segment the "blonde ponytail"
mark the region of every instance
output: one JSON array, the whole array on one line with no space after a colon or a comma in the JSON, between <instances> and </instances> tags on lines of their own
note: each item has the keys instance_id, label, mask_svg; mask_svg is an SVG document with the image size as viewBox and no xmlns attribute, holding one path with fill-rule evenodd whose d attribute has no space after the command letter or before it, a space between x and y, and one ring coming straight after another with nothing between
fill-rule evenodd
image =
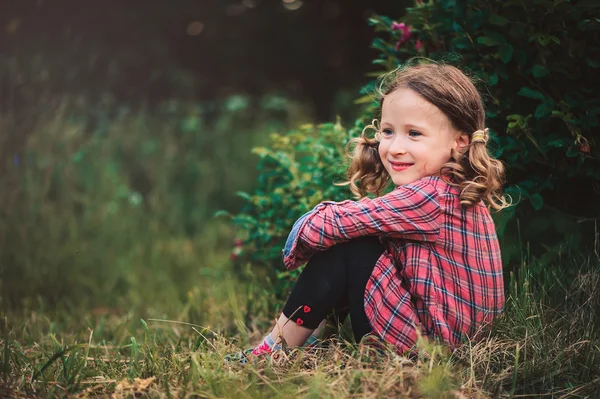
<instances>
[{"instance_id":1,"label":"blonde ponytail","mask_svg":"<svg viewBox=\"0 0 600 399\"><path fill-rule=\"evenodd\" d=\"M373 120L371 124L366 126L362 131L360 136L350 140L346 146L346 154L352 160L347 171L347 181L338 184L342 186L349 185L352 192L357 199L365 196L369 193L379 196L390 182L390 178L381 161L378 150L379 142L374 138L369 138L366 131L371 130L378 132L377 120Z\"/></svg>"},{"instance_id":2,"label":"blonde ponytail","mask_svg":"<svg viewBox=\"0 0 600 399\"><path fill-rule=\"evenodd\" d=\"M490 209L498 211L510 206L511 202L502 194L502 189L504 182L504 166L501 161L490 157L487 147L487 136L485 140L476 140L472 134L470 143L466 152L462 154L454 150L451 155L451 161L447 163L443 166L442 171L451 176L451 182L459 188L460 192L460 203L466 206L472 206L483 200Z\"/></svg>"}]
</instances>

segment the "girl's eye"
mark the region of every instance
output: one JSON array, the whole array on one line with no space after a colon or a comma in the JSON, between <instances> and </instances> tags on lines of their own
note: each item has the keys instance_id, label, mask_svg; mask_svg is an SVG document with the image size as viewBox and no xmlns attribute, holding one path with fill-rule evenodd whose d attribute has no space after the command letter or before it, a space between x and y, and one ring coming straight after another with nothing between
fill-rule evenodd
<instances>
[{"instance_id":1,"label":"girl's eye","mask_svg":"<svg viewBox=\"0 0 600 399\"><path fill-rule=\"evenodd\" d=\"M390 129L384 129L380 132L382 132L383 137L390 137L395 133Z\"/></svg>"},{"instance_id":2,"label":"girl's eye","mask_svg":"<svg viewBox=\"0 0 600 399\"><path fill-rule=\"evenodd\" d=\"M412 137L417 137L423 135L419 132L414 130L410 130L409 132L409 136Z\"/></svg>"}]
</instances>

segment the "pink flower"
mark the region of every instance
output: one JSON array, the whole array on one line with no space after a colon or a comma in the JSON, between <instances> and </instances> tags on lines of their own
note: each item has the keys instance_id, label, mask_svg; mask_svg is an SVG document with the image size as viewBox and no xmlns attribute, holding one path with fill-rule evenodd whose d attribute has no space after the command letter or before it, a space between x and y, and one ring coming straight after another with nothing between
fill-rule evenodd
<instances>
[{"instance_id":1,"label":"pink flower","mask_svg":"<svg viewBox=\"0 0 600 399\"><path fill-rule=\"evenodd\" d=\"M234 261L239 258L240 255L243 251L243 242L241 239L237 238L234 241L234 247L231 254L230 255L230 261Z\"/></svg>"},{"instance_id":2,"label":"pink flower","mask_svg":"<svg viewBox=\"0 0 600 399\"><path fill-rule=\"evenodd\" d=\"M406 25L405 23L401 23L393 22L392 26L391 27L392 31L397 31L401 32L401 39L396 43L395 48L396 52L400 47L400 46L410 39L411 35L411 30L410 26Z\"/></svg>"},{"instance_id":3,"label":"pink flower","mask_svg":"<svg viewBox=\"0 0 600 399\"><path fill-rule=\"evenodd\" d=\"M411 27L403 23L400 23L394 22L390 28L394 31L400 31L402 34L402 38L405 42L409 38L411 34Z\"/></svg>"},{"instance_id":4,"label":"pink flower","mask_svg":"<svg viewBox=\"0 0 600 399\"><path fill-rule=\"evenodd\" d=\"M421 42L419 38L415 44L415 50L420 51L422 50L424 46L422 42Z\"/></svg>"},{"instance_id":5,"label":"pink flower","mask_svg":"<svg viewBox=\"0 0 600 399\"><path fill-rule=\"evenodd\" d=\"M393 23L391 27L392 30L403 31L405 29L405 25L406 24L402 23L393 22Z\"/></svg>"}]
</instances>

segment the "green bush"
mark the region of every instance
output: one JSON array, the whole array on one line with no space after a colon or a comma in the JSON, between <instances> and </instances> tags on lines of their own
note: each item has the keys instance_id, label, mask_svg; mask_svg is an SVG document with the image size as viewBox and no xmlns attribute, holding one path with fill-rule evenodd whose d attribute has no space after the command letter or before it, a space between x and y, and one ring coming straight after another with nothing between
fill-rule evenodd
<instances>
[{"instance_id":1,"label":"green bush","mask_svg":"<svg viewBox=\"0 0 600 399\"><path fill-rule=\"evenodd\" d=\"M560 2L541 0L531 2L470 0L465 2L445 1L418 1L401 20L404 26L385 16L372 17L369 21L381 35L372 44L380 53L374 62L389 71L416 55L452 63L471 74L478 81L486 103L488 125L493 134L493 154L507 164L509 186L506 191L521 203L499 217L499 229L502 234L505 259L509 262L511 255L523 255L520 245L524 241L531 242L533 251L544 255L550 263L566 240L571 247L580 248L592 242L593 223L581 223L599 218L600 186L600 159L598 119L600 112L600 98L595 87L600 66L600 3L594 1ZM505 233L504 226L515 211L522 224L511 223Z\"/></svg>"},{"instance_id":2,"label":"green bush","mask_svg":"<svg viewBox=\"0 0 600 399\"><path fill-rule=\"evenodd\" d=\"M246 205L242 212L233 216L233 223L241 229L240 233L244 241L245 254L240 261L251 261L253 266L267 266L272 270L281 269L281 252L290 229L294 222L302 215L324 200L340 201L348 198L348 188L332 184L344 180L347 163L343 160L344 147L350 136L339 121L335 123L327 123L316 126L312 125L304 125L283 135L274 133L270 137L269 146L253 148L253 152L260 158L258 165L259 175L256 188L252 193L238 192L238 195L246 200ZM298 271L288 272L282 271L279 275L283 282L277 293L285 292L291 280L288 276L296 277Z\"/></svg>"},{"instance_id":3,"label":"green bush","mask_svg":"<svg viewBox=\"0 0 600 399\"><path fill-rule=\"evenodd\" d=\"M382 69L369 75L377 76L417 58L421 62L443 61L457 66L475 78L484 97L489 127L492 133L491 152L507 164L508 192L517 205L495 216L506 264L518 264L521 258L532 253L539 257L536 275L545 273L544 267L550 264L560 264L566 248L577 250L593 244L593 221L599 218L600 189L600 161L598 118L600 111L600 97L595 90L600 64L600 19L600 3L589 1L573 3L544 0L532 2L471 0L466 2L444 1L418 1L399 21L383 16L374 16L369 21L379 36L372 42L379 55L373 62ZM297 132L275 137L271 148L261 149L259 188L252 194L244 194L247 201L245 211L232 219L249 238L247 252L254 262L263 261L281 267L279 256L286 236L296 218L322 199L337 200L350 197L350 190L331 187L343 172L341 147L378 113L374 93L377 82L373 81L363 89L358 102L365 104L364 112L348 135L332 135L326 130L297 141ZM296 157L295 151L313 150L310 157ZM293 173L289 170L309 170L306 174Z\"/></svg>"}]
</instances>

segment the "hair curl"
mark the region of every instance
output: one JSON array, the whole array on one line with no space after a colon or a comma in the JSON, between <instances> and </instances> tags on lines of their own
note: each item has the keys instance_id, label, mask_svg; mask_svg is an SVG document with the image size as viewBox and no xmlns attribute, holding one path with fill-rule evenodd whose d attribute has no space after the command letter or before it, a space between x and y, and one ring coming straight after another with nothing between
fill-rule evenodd
<instances>
[{"instance_id":1,"label":"hair curl","mask_svg":"<svg viewBox=\"0 0 600 399\"><path fill-rule=\"evenodd\" d=\"M448 178L449 183L459 188L461 205L472 206L483 200L489 208L498 211L511 205L502 192L504 181L504 167L500 160L492 158L488 152L486 143L478 140L472 143L471 138L472 132L485 129L485 112L482 99L472 80L456 67L438 63L414 64L411 60L405 67L399 68L383 76L379 87L380 107L386 96L400 88L410 88L443 112L457 131L469 135L469 146L462 152L452 150L449 162L442 166L441 174ZM377 139L366 134L370 128L378 132L379 128L375 121L364 128L360 136L351 140L346 147L346 152L351 159L347 172L347 180L341 184L348 185L358 199L370 193L380 196L391 180L379 156Z\"/></svg>"},{"instance_id":2,"label":"hair curl","mask_svg":"<svg viewBox=\"0 0 600 399\"><path fill-rule=\"evenodd\" d=\"M379 196L388 185L391 179L380 158L378 149L379 143L374 137L368 137L366 132L371 129L378 133L377 120L373 120L371 124L366 126L362 131L360 136L350 140L346 146L346 153L351 159L347 172L348 180L341 185L349 185L352 192L358 198L365 196L368 193L373 193Z\"/></svg>"}]
</instances>

